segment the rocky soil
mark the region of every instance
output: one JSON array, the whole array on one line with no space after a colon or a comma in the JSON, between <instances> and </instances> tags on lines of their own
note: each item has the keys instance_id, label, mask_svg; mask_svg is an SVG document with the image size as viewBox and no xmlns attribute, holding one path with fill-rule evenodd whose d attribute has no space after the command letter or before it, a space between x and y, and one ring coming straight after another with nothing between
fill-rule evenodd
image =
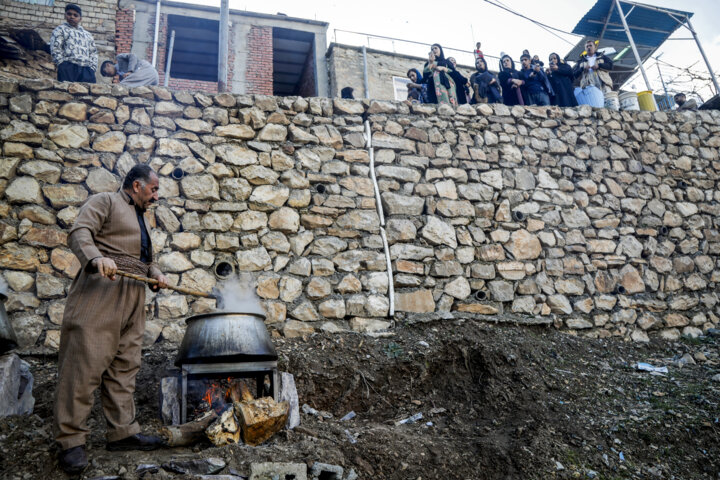
<instances>
[{"instance_id":1,"label":"rocky soil","mask_svg":"<svg viewBox=\"0 0 720 480\"><path fill-rule=\"evenodd\" d=\"M129 479L138 478L137 466L180 460L220 457L228 463L223 473L248 474L252 462L324 462L355 470L360 478L377 479L547 479L593 478L602 479L720 479L720 375L717 336L670 343L659 339L641 346L614 339L583 339L540 326L534 329L491 325L470 321L457 321L451 325L432 323L401 327L392 335L379 338L350 333L275 340L283 369L295 375L300 401L320 411L318 415L301 413L301 426L292 431L283 431L259 447L202 445L151 452L111 453L104 449L104 423L97 403L90 421L93 431L89 441L91 465L81 478L116 476ZM33 416L4 418L0 422L0 470L3 479L66 478L56 465L51 429L55 358L24 354L35 376L36 407ZM159 380L172 365L177 347L162 340L147 350L138 380L138 416L147 431L155 431L161 424L158 415ZM653 374L636 369L638 361L669 368L667 375ZM183 476L162 470L144 475L145 479L179 478ZM397 425L398 421L422 412L421 421ZM349 421L339 419L352 410L358 415Z\"/></svg>"}]
</instances>

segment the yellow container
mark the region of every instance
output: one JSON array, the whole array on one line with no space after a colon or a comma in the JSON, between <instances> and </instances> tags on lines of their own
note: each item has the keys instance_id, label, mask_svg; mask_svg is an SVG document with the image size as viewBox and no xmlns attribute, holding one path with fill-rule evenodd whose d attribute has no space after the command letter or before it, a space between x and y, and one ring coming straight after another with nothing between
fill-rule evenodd
<instances>
[{"instance_id":1,"label":"yellow container","mask_svg":"<svg viewBox=\"0 0 720 480\"><path fill-rule=\"evenodd\" d=\"M657 107L655 101L652 91L644 91L638 93L638 102L641 110L646 111L657 111Z\"/></svg>"}]
</instances>

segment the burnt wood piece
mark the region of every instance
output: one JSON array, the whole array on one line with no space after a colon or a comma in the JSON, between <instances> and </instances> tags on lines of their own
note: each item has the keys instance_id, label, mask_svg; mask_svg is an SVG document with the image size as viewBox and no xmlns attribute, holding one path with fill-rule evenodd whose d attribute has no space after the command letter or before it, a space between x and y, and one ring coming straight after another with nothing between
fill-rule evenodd
<instances>
[{"instance_id":1,"label":"burnt wood piece","mask_svg":"<svg viewBox=\"0 0 720 480\"><path fill-rule=\"evenodd\" d=\"M219 417L214 411L210 410L195 420L179 425L162 427L159 432L166 439L168 446L172 447L181 446L191 446L205 439L205 432L209 425Z\"/></svg>"}]
</instances>

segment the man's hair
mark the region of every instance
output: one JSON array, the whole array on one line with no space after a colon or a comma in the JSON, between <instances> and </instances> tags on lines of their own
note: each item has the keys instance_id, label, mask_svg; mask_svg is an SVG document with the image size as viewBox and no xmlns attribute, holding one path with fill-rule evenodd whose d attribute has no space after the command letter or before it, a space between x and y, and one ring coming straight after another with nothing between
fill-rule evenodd
<instances>
[{"instance_id":1,"label":"man's hair","mask_svg":"<svg viewBox=\"0 0 720 480\"><path fill-rule=\"evenodd\" d=\"M73 10L77 12L79 14L78 15L82 16L82 12L81 8L77 5L72 3L70 3L65 6L65 10L63 11L67 12L69 10Z\"/></svg>"},{"instance_id":2,"label":"man's hair","mask_svg":"<svg viewBox=\"0 0 720 480\"><path fill-rule=\"evenodd\" d=\"M105 66L109 64L112 65L115 63L109 60L105 60L101 65L101 67L100 72L102 76L109 77L113 76L114 75L106 74L105 71Z\"/></svg>"},{"instance_id":3,"label":"man's hair","mask_svg":"<svg viewBox=\"0 0 720 480\"><path fill-rule=\"evenodd\" d=\"M531 56L529 54L523 53L520 58L520 60L524 59L525 58L531 59Z\"/></svg>"},{"instance_id":4,"label":"man's hair","mask_svg":"<svg viewBox=\"0 0 720 480\"><path fill-rule=\"evenodd\" d=\"M153 169L147 164L137 164L131 168L125 177L122 188L127 190L132 188L133 183L137 180L146 185L151 179L151 175L155 173Z\"/></svg>"},{"instance_id":5,"label":"man's hair","mask_svg":"<svg viewBox=\"0 0 720 480\"><path fill-rule=\"evenodd\" d=\"M674 99L676 99L680 97L683 97L687 96L683 93L678 93L674 95Z\"/></svg>"},{"instance_id":6,"label":"man's hair","mask_svg":"<svg viewBox=\"0 0 720 480\"><path fill-rule=\"evenodd\" d=\"M592 40L589 40L585 42L585 46L586 46L590 44L591 44L596 47L597 47L596 42Z\"/></svg>"},{"instance_id":7,"label":"man's hair","mask_svg":"<svg viewBox=\"0 0 720 480\"><path fill-rule=\"evenodd\" d=\"M346 99L354 99L353 92L353 88L351 87L344 87L341 91L341 98Z\"/></svg>"}]
</instances>

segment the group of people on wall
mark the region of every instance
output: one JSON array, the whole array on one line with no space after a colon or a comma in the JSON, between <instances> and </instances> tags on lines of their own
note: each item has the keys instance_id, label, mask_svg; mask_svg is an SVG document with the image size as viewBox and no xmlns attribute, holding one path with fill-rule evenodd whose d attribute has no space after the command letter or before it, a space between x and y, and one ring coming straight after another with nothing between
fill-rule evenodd
<instances>
[{"instance_id":1,"label":"group of people on wall","mask_svg":"<svg viewBox=\"0 0 720 480\"><path fill-rule=\"evenodd\" d=\"M91 33L86 30L80 25L82 21L82 10L78 5L70 3L65 6L65 23L55 28L52 34L50 42L50 49L53 60L57 67L57 81L96 83L96 73L98 66L98 51ZM112 77L113 81L130 87L158 85L158 74L156 70L148 61L140 59L132 53L124 53L116 56L115 61L107 60L100 65L100 75L107 77Z\"/></svg>"},{"instance_id":2,"label":"group of people on wall","mask_svg":"<svg viewBox=\"0 0 720 480\"><path fill-rule=\"evenodd\" d=\"M417 69L411 69L406 73L410 81L408 85L408 100L413 102L447 104L455 106L460 104L503 103L510 106L527 105L571 107L581 105L604 107L604 93L612 88L612 80L608 72L613 68L612 59L597 50L597 42L587 41L585 51L573 68L556 53L549 54L547 68L537 55L531 56L526 49L520 57L519 70L510 55L502 54L497 75L489 70L486 59L478 47L475 51L475 71L468 79L458 71L455 59L444 55L441 45L433 43L422 73Z\"/></svg>"}]
</instances>

